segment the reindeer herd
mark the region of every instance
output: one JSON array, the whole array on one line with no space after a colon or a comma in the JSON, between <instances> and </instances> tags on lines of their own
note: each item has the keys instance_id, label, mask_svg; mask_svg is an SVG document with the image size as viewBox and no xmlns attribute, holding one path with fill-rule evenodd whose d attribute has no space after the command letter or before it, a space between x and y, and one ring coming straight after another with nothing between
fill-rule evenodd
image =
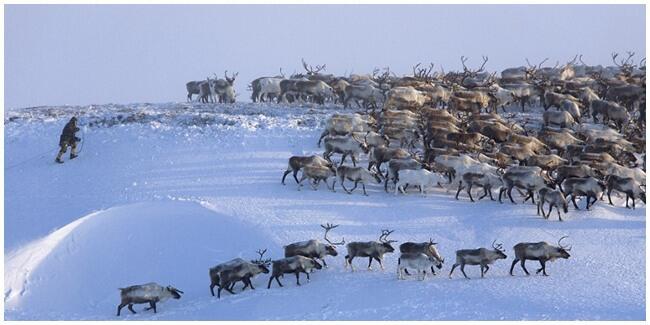
<instances>
[{"instance_id":1,"label":"reindeer herd","mask_svg":"<svg viewBox=\"0 0 650 325\"><path fill-rule=\"evenodd\" d=\"M398 77L387 68L365 75L336 76L322 73L326 65L311 66L302 61L305 73L256 78L250 85L252 102L306 103L333 103L348 107L356 105L362 111L352 114L332 113L316 145L324 147L323 155L292 156L281 182L291 173L300 190L306 179L315 190L322 181L333 192L337 181L348 195L360 185L365 196L370 185L383 183L385 192L408 194L408 187L417 187L423 195L429 187L442 187L456 191L456 200L463 192L474 203L473 188L483 192L476 199L489 198L501 202L505 195L514 204L513 189L537 206L537 213L548 219L554 208L562 222L562 212L567 213L569 196L575 210L579 209L576 198L586 197L585 209L589 209L607 194L609 205L613 191L626 195L626 208L635 208L637 198L645 203L645 89L645 57L636 65L629 51L624 59L612 53L613 65L605 67L585 64L580 55L562 65L544 66L546 59L535 65L526 60L527 65L505 69L499 75L485 71L487 56L476 70L466 66L468 58L461 57L462 71L434 72L434 64L413 66L413 75ZM369 270L375 260L383 270L384 255L395 251L389 236L394 231L382 230L378 241L356 242L332 242L327 234L339 225L325 224L325 243L315 239L285 245L282 259L264 259L265 250L258 251L259 258L251 261L238 258L217 265L209 269L211 294L220 297L223 290L233 294L236 283L243 282L242 290L254 288L252 280L256 275L270 273L267 288L275 281L281 288L283 274L294 274L299 286L301 272L309 279L312 272L327 267L325 257L338 255L337 246L346 245L345 266L354 271L353 259L367 257ZM401 244L396 273L401 280L412 270L422 281L428 272L443 268L444 259L431 239L427 242ZM528 260L539 261L541 267L535 271L546 276L546 263L560 258L567 259L571 248L561 245L566 236L559 239L557 245L541 242L515 244L510 275L518 262L525 274L530 275L524 263ZM225 71L223 79L214 78L186 83L188 101L196 94L201 102L234 103L236 96L233 88L237 72L229 76ZM146 303L156 312L156 303L172 298L178 299L183 292L173 287L149 283L121 289L121 301L117 313L125 306L134 313L133 304ZM463 249L457 251L449 276L459 267L464 277L466 265L480 265L482 278L496 261L507 258L502 245L494 241L491 248ZM337 164L331 159L335 154L342 156ZM542 118L531 115L536 106ZM351 189L346 188L345 181L354 183ZM366 158L367 166L361 166L362 158ZM505 108L520 107L509 113Z\"/></svg>"},{"instance_id":2,"label":"reindeer herd","mask_svg":"<svg viewBox=\"0 0 650 325\"><path fill-rule=\"evenodd\" d=\"M333 100L348 106L352 101L365 110L352 114L333 113L327 122L317 144L325 148L322 156L294 156L289 159L289 165L282 178L282 184L291 172L300 189L307 179L315 190L322 180L332 192L338 182L346 193L352 193L360 183L365 196L369 185L383 183L386 193L392 185L395 194L406 194L409 186L418 188L421 193L434 186L456 191L455 199L465 192L470 201L476 202L472 190L482 190L478 200L488 197L494 201L496 193L500 203L505 195L514 204L513 189L537 206L537 213L548 219L554 208L562 222L561 212L568 213L568 198L577 210L576 198L586 197L585 209L589 209L607 193L609 203L613 205L610 194L614 191L625 195L627 208L635 208L637 199L645 200L645 59L638 65L634 64L632 52L624 59L618 59L618 54L612 54L614 66L588 66L578 55L562 66L542 67L546 59L538 64L504 70L499 78L485 71L488 56L477 69L467 68L467 57L461 57L462 71L433 73L434 64L424 68L419 64L413 67L413 75L401 77L391 75L388 69L382 74L377 70L364 78L355 75L346 78L320 74L324 66L312 69L303 61L308 78L328 81L337 95ZM539 102L541 116L536 118L530 107ZM372 87L369 97L361 97L361 87ZM508 114L504 108L518 104L522 109ZM308 100L311 96L304 94L295 96L296 100ZM359 165L362 157L367 157L367 169ZM341 155L340 162L334 163L331 157ZM335 88L342 82L350 83L342 88ZM346 181L354 183L350 190L345 185ZM352 166L345 162L349 156Z\"/></svg>"},{"instance_id":3,"label":"reindeer herd","mask_svg":"<svg viewBox=\"0 0 650 325\"><path fill-rule=\"evenodd\" d=\"M358 241L346 243L344 238L339 242L333 242L328 237L328 233L340 225L326 224L321 226L325 231L324 242L314 239L284 245L284 258L273 260L264 257L266 249L257 251L259 258L248 261L241 258L236 258L219 264L209 269L210 293L215 297L214 288L217 287L217 298L221 297L222 290L235 294L234 287L239 282L243 283L242 291L249 287L254 290L252 279L260 274L271 274L266 289L270 289L274 279L279 287L284 287L280 279L286 274L293 274L296 278L296 285L300 286L300 274L305 273L308 282L312 272L328 267L325 258L338 256L337 246L345 245L347 250L345 257L345 270L349 265L351 272L355 271L353 261L355 257L368 258L368 270L372 270L372 262L376 261L383 272L384 268L383 261L384 255L395 251L392 244L398 241L388 239L394 230L382 230L378 241ZM405 242L399 246L400 254L398 260L397 273L398 279L405 280L405 275L410 275L409 268L420 280L424 280L429 269L432 275L436 275L435 268L442 269L444 260L437 248L437 243L431 239L427 242ZM156 314L157 303L170 299L179 299L184 292L172 286L163 287L155 282L121 288L121 301L117 308L117 317L125 306L134 314L133 304L150 304L145 310L153 309ZM525 266L525 260L538 260L541 266L536 273L546 275L546 262L559 258L568 259L571 247L565 247L560 243L566 236L559 239L557 247L546 242L520 243L514 246L515 257L510 268L510 275L514 275L513 270L518 261L525 274L530 275ZM465 272L465 265L479 265L481 269L481 278L489 270L489 266L498 260L507 258L502 244L496 244L496 239L492 244L492 248L464 249L456 251L456 259L449 274L449 279L458 265L464 277L470 279Z\"/></svg>"}]
</instances>

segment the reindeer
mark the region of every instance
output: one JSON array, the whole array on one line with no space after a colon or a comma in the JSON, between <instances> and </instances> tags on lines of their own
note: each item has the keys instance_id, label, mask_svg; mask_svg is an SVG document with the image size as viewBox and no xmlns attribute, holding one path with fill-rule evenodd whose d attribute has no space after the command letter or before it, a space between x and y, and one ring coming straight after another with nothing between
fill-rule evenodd
<instances>
[{"instance_id":1,"label":"reindeer","mask_svg":"<svg viewBox=\"0 0 650 325\"><path fill-rule=\"evenodd\" d=\"M296 182L296 183L300 183L297 177L297 173L306 166L311 165L316 165L330 168L334 171L332 163L316 155L310 156L293 156L289 158L288 166L286 171L284 172L281 183L285 186L285 179L288 174L293 172L293 176Z\"/></svg>"},{"instance_id":2,"label":"reindeer","mask_svg":"<svg viewBox=\"0 0 650 325\"><path fill-rule=\"evenodd\" d=\"M554 206L558 214L559 221L563 221L560 212L561 207L564 213L568 213L568 204L565 197L560 190L555 190L545 187L539 190L539 199L537 207L537 214L539 215L541 210L542 216L546 219L548 219ZM549 209L548 214L545 214L543 206L545 202L549 202Z\"/></svg>"},{"instance_id":3,"label":"reindeer","mask_svg":"<svg viewBox=\"0 0 650 325\"><path fill-rule=\"evenodd\" d=\"M422 242L418 243L414 242L408 242L404 243L399 246L400 253L424 254L434 259L431 269L432 274L435 275L434 265L439 269L441 269L444 262L444 260L438 251L436 247L437 243L431 239L427 242ZM408 275L409 273L406 267L402 270Z\"/></svg>"},{"instance_id":4,"label":"reindeer","mask_svg":"<svg viewBox=\"0 0 650 325\"><path fill-rule=\"evenodd\" d=\"M157 312L156 305L157 303L166 301L171 298L176 299L180 299L183 292L180 290L171 286L164 287L154 282L145 284L129 286L124 288L119 288L120 292L121 302L117 308L117 316L120 316L120 312L122 308L128 305L128 309L134 314L136 313L133 309L133 304L138 304L149 303L149 307L145 308L145 310L153 309L155 314Z\"/></svg>"},{"instance_id":5,"label":"reindeer","mask_svg":"<svg viewBox=\"0 0 650 325\"><path fill-rule=\"evenodd\" d=\"M398 180L395 185L395 190L394 194L397 195L399 191L403 194L406 194L405 189L406 185L411 185L418 186L421 194L426 195L426 187L429 186L439 185L441 181L445 179L443 175L436 173L430 171L425 169L406 169L400 171L397 176Z\"/></svg>"},{"instance_id":6,"label":"reindeer","mask_svg":"<svg viewBox=\"0 0 650 325\"><path fill-rule=\"evenodd\" d=\"M364 143L358 140L351 135L346 136L327 136L324 140L325 152L324 150L323 157L330 162L332 154L337 153L343 154L340 164L342 166L347 156L350 155L354 166L355 166L359 155L361 152L368 153L368 146Z\"/></svg>"},{"instance_id":7,"label":"reindeer","mask_svg":"<svg viewBox=\"0 0 650 325\"><path fill-rule=\"evenodd\" d=\"M251 98L253 102L257 102L259 100L260 102L271 101L279 96L281 92L280 83L284 79L284 75L279 76L271 77L262 77L256 79L251 82L252 93ZM280 70L281 74L283 72Z\"/></svg>"},{"instance_id":8,"label":"reindeer","mask_svg":"<svg viewBox=\"0 0 650 325\"><path fill-rule=\"evenodd\" d=\"M545 242L530 243L526 242L517 244L513 248L515 252L515 258L512 263L510 270L510 276L514 275L513 270L516 263L520 261L520 264L526 275L530 275L530 274L525 267L525 260L537 260L540 262L541 268L536 271L538 275L541 271L545 277L549 275L546 272L546 261L553 261L558 258L568 259L570 256L569 252L572 247L565 247L561 245L561 240L569 236L563 236L558 241L558 246L553 246Z\"/></svg>"},{"instance_id":9,"label":"reindeer","mask_svg":"<svg viewBox=\"0 0 650 325\"><path fill-rule=\"evenodd\" d=\"M496 239L492 244L492 250L485 248L458 250L456 252L456 263L454 263L448 277L451 278L456 267L460 266L460 269L465 278L469 279L464 270L465 265L480 265L481 273L481 277L483 278L485 273L489 270L489 264L492 264L498 260L507 258L501 244L496 245Z\"/></svg>"},{"instance_id":10,"label":"reindeer","mask_svg":"<svg viewBox=\"0 0 650 325\"><path fill-rule=\"evenodd\" d=\"M262 259L267 250L263 250L258 250L257 252L260 256L258 260L254 260L250 262L244 262L236 265L231 268L226 268L219 273L220 280L217 295L220 299L220 292L224 289L232 294L235 293L231 290L236 282L241 281L246 285L243 287L242 291L250 286L253 291L255 289L250 279L258 274L263 273L267 274L269 271L268 267L271 263L271 259Z\"/></svg>"},{"instance_id":11,"label":"reindeer","mask_svg":"<svg viewBox=\"0 0 650 325\"><path fill-rule=\"evenodd\" d=\"M532 198L533 203L535 203L533 193L546 186L553 186L553 182L549 179L547 175L542 173L541 168L534 166L536 167L521 168L524 166L519 166L519 168L509 168L502 176L502 178L504 185L500 190L499 195L499 202L502 203L501 198L503 193L506 192L506 193L513 204L516 204L513 199L511 193L514 187L528 191L528 196L524 201L528 200L528 198Z\"/></svg>"},{"instance_id":12,"label":"reindeer","mask_svg":"<svg viewBox=\"0 0 650 325\"><path fill-rule=\"evenodd\" d=\"M334 256L338 255L336 248L336 246L345 244L345 240L344 238L339 242L333 242L328 239L327 235L329 231L339 226L328 223L320 226L325 230L324 239L329 245L320 242L314 239L306 241L293 243L284 247L285 253L285 257L290 257L299 255L306 257L320 260L325 267L328 267L324 259L327 255Z\"/></svg>"},{"instance_id":13,"label":"reindeer","mask_svg":"<svg viewBox=\"0 0 650 325\"><path fill-rule=\"evenodd\" d=\"M388 192L388 181L392 180L394 185L398 182L398 175L399 171L404 170L413 170L422 169L423 165L421 162L413 158L409 157L410 158L394 158L389 160L384 182L384 187L386 192Z\"/></svg>"},{"instance_id":14,"label":"reindeer","mask_svg":"<svg viewBox=\"0 0 650 325\"><path fill-rule=\"evenodd\" d=\"M489 173L479 173L467 172L462 174L461 178L455 198L458 200L459 194L463 188L463 181L467 187L466 191L471 201L475 202L472 196L471 192L472 186L478 186L484 189L484 194L477 199L480 200L489 194L491 200L494 201L492 193L492 188L500 187L504 184L501 179L497 174Z\"/></svg>"},{"instance_id":15,"label":"reindeer","mask_svg":"<svg viewBox=\"0 0 650 325\"><path fill-rule=\"evenodd\" d=\"M187 101L192 103L192 95L197 94L199 99L199 100L203 101L203 99L207 100L207 94L209 94L211 81L209 77L205 80L197 81L191 81L186 83L186 89L188 93L187 96Z\"/></svg>"},{"instance_id":16,"label":"reindeer","mask_svg":"<svg viewBox=\"0 0 650 325\"><path fill-rule=\"evenodd\" d=\"M333 192L335 192L334 185L336 180L333 180L331 189L327 181L328 179L336 175L336 170L331 166L312 165L308 165L303 168L303 173L300 180L298 182L298 190L300 190L302 186L302 182L306 179L311 179L312 183L311 184L313 190L317 190L318 186L321 181L325 182L326 186Z\"/></svg>"},{"instance_id":17,"label":"reindeer","mask_svg":"<svg viewBox=\"0 0 650 325\"><path fill-rule=\"evenodd\" d=\"M628 202L631 197L632 199L632 208L635 209L635 199L640 198L645 204L645 191L642 191L641 184L631 177L620 177L616 175L608 175L605 179L609 204L613 205L611 198L611 192L615 190L626 194L626 208L630 209L629 208Z\"/></svg>"},{"instance_id":18,"label":"reindeer","mask_svg":"<svg viewBox=\"0 0 650 325\"><path fill-rule=\"evenodd\" d=\"M212 296L215 296L214 289L215 286L219 286L220 282L220 272L227 269L231 269L237 266L246 262L243 258L236 258L217 265L209 269L209 274L211 282L210 289ZM234 282L232 285L234 286Z\"/></svg>"},{"instance_id":19,"label":"reindeer","mask_svg":"<svg viewBox=\"0 0 650 325\"><path fill-rule=\"evenodd\" d=\"M340 182L343 188L346 193L351 194L357 187L358 183L362 183L363 194L367 196L365 185L374 181L378 184L382 183L381 182L381 177L377 173L373 172L367 170L362 167L357 167L339 166L336 170L336 175ZM349 192L345 186L344 187L344 182L346 179L354 182L354 186Z\"/></svg>"},{"instance_id":20,"label":"reindeer","mask_svg":"<svg viewBox=\"0 0 650 325\"><path fill-rule=\"evenodd\" d=\"M369 257L368 269L371 270L371 264L374 258L379 263L382 271L384 270L383 263L383 258L384 254L394 252L394 248L390 244L397 241L393 240L388 240L387 237L395 230L382 230L379 241L360 242L352 242L347 244L348 253L345 257L345 269L348 265L351 267L351 271L354 272L354 267L352 262L355 257Z\"/></svg>"},{"instance_id":21,"label":"reindeer","mask_svg":"<svg viewBox=\"0 0 650 325\"><path fill-rule=\"evenodd\" d=\"M284 274L293 273L295 274L298 286L300 286L299 277L300 273L305 273L309 282L310 278L309 274L315 269L322 269L322 265L313 259L298 255L273 261L272 264L272 274L268 282L267 289L270 289L272 281L274 278L279 286L283 287L282 283L279 281L279 277L283 277Z\"/></svg>"},{"instance_id":22,"label":"reindeer","mask_svg":"<svg viewBox=\"0 0 650 325\"><path fill-rule=\"evenodd\" d=\"M236 97L234 89L234 84L235 80L239 73L234 73L229 77L226 70L224 73L224 79L220 79L216 80L213 87L214 91L219 97L219 103L235 103L235 97Z\"/></svg>"},{"instance_id":23,"label":"reindeer","mask_svg":"<svg viewBox=\"0 0 650 325\"><path fill-rule=\"evenodd\" d=\"M433 271L433 265L440 265L439 261L434 258L423 253L402 253L398 259L398 277L400 280L404 280L403 274L406 270L407 266L416 270L417 274L422 274L420 278L421 282L425 279L426 275L426 269L430 267Z\"/></svg>"},{"instance_id":24,"label":"reindeer","mask_svg":"<svg viewBox=\"0 0 650 325\"><path fill-rule=\"evenodd\" d=\"M369 172L374 165L379 173L381 170L381 165L386 162L390 161L392 159L403 159L410 158L411 156L408 151L401 148L375 147L374 147L369 150L368 164L368 168Z\"/></svg>"},{"instance_id":25,"label":"reindeer","mask_svg":"<svg viewBox=\"0 0 650 325\"><path fill-rule=\"evenodd\" d=\"M564 190L565 197L571 196L571 200L575 208L580 210L575 201L576 196L586 196L587 200L586 209L589 210L589 207L597 202L598 198L602 195L606 187L605 183L593 177L579 178L569 177L561 184L561 188ZM590 202L593 197L593 202Z\"/></svg>"}]
</instances>

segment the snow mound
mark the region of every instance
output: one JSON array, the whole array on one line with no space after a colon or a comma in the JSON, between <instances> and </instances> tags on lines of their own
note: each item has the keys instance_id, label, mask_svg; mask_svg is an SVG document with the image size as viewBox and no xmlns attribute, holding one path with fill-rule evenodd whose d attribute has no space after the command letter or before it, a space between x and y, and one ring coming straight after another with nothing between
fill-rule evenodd
<instances>
[{"instance_id":1,"label":"snow mound","mask_svg":"<svg viewBox=\"0 0 650 325\"><path fill-rule=\"evenodd\" d=\"M119 301L118 287L155 281L163 285L171 284L188 293L207 293L208 267L236 256L248 259L255 257L255 252L264 236L237 221L203 207L198 203L178 201L163 201L126 205L92 213L73 222L43 238L7 255L5 259L5 302L7 319L75 319L89 313L111 315ZM31 306L48 306L43 314L35 314ZM161 309L180 302L169 300Z\"/></svg>"}]
</instances>

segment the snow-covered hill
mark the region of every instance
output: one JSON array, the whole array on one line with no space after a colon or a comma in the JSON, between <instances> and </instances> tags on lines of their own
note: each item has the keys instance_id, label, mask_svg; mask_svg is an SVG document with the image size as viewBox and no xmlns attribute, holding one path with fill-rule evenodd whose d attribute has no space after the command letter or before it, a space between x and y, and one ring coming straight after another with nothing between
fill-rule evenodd
<instances>
[{"instance_id":1,"label":"snow-covered hill","mask_svg":"<svg viewBox=\"0 0 650 325\"><path fill-rule=\"evenodd\" d=\"M245 319L376 320L486 319L493 320L585 319L590 320L645 319L645 205L633 210L599 201L591 212L570 210L565 222L541 219L532 205L454 200L452 194L438 188L424 197L415 193L397 196L385 193L382 186L371 186L367 197L358 192L351 195L322 189L297 191L292 179L283 186L279 183L289 155L322 152L315 146L326 116L342 108L313 106L295 107L248 104L227 106L167 104L100 105L89 107L44 107L5 112L5 318L9 320L32 319L113 320L119 300L119 287L152 281L173 285L186 292L182 299L161 303L157 315L138 306L136 316L124 310L121 319L142 320L198 319L203 320ZM359 271L352 273L343 269L343 254L328 258L329 269L318 271L299 288L289 275L282 280L286 287L266 289L267 274L254 279L255 290L223 295L220 301L209 293L208 267L235 257L254 259L256 248L267 248L271 258L281 258L283 244L322 236L321 222L341 224L331 235L351 241L376 240L382 228L395 229L392 239L425 241L433 237L446 260L441 274L423 281L396 279L397 254L386 255L386 271L364 269L366 261L355 261ZM514 278L508 275L514 244L521 241L555 241L565 234L573 246L571 258L548 264L549 277L523 275L517 266ZM495 239L503 243L509 260L497 262L483 280L477 267L467 267L470 281L455 273L453 280L447 277L457 249L487 246ZM79 158L60 165L53 163L60 130L74 112L82 116L84 144Z\"/></svg>"}]
</instances>

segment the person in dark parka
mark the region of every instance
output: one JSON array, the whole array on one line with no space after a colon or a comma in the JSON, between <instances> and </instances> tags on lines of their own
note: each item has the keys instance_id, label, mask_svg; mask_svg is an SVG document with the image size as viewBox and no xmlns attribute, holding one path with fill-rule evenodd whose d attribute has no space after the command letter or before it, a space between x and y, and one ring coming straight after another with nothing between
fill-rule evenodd
<instances>
[{"instance_id":1,"label":"person in dark parka","mask_svg":"<svg viewBox=\"0 0 650 325\"><path fill-rule=\"evenodd\" d=\"M56 163L63 163L62 156L67 150L67 147L70 146L71 150L70 159L73 159L77 157L76 150L76 143L82 139L76 137L75 133L80 130L77 126L77 118L73 116L65 126L60 137L60 150L56 158Z\"/></svg>"}]
</instances>

